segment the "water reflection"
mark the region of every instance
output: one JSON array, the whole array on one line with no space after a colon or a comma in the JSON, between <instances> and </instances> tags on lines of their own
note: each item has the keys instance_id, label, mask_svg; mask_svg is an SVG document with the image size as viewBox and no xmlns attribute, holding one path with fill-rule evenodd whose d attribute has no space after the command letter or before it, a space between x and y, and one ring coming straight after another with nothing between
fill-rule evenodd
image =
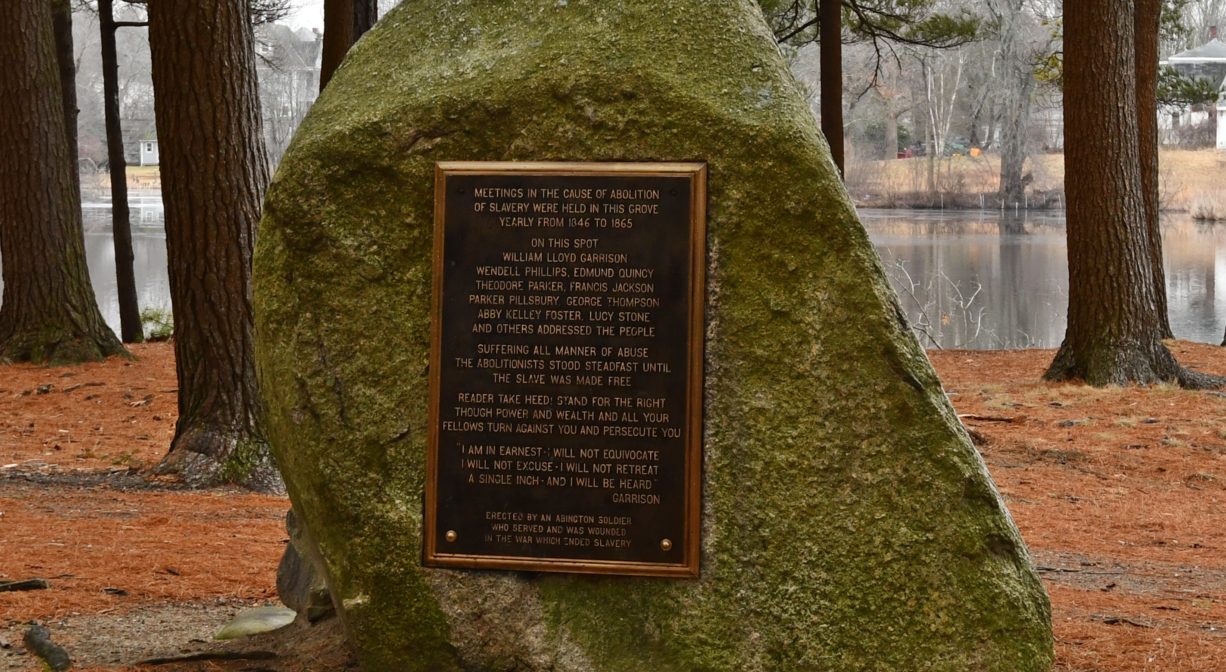
<instances>
[{"instance_id":1,"label":"water reflection","mask_svg":"<svg viewBox=\"0 0 1226 672\"><path fill-rule=\"evenodd\" d=\"M167 276L166 245L166 231L161 204L136 206L131 208L132 235L132 270L136 277L136 301L142 309L151 308L170 310L170 282ZM115 247L110 230L110 207L90 207L86 206L85 211L85 251L89 266L89 282L93 283L93 294L98 297L98 307L110 327L119 335L119 290L115 286Z\"/></svg>"},{"instance_id":2,"label":"water reflection","mask_svg":"<svg viewBox=\"0 0 1226 672\"><path fill-rule=\"evenodd\" d=\"M163 206L158 192L138 192L131 198L130 219L132 230L135 275L138 303L141 309L154 308L170 311L170 302ZM119 334L120 322L115 269L115 257L111 226L111 210L108 201L87 201L83 208L86 250L91 280L103 317L115 332Z\"/></svg>"},{"instance_id":3,"label":"water reflection","mask_svg":"<svg viewBox=\"0 0 1226 672\"><path fill-rule=\"evenodd\" d=\"M1064 335L1068 291L1064 216L1056 214L1005 216L992 212L864 210L860 213L903 305L925 347L990 349L1058 346ZM1226 225L1197 224L1184 214L1164 218L1164 255L1172 329L1178 337L1203 342L1220 343L1226 316L1226 291L1216 293L1216 277L1226 278ZM131 214L139 306L170 309L163 211L158 192L142 192L133 197ZM85 206L86 247L91 278L104 318L118 333L119 321L109 203L92 201Z\"/></svg>"},{"instance_id":4,"label":"water reflection","mask_svg":"<svg viewBox=\"0 0 1226 672\"><path fill-rule=\"evenodd\" d=\"M1064 335L1068 290L1064 217L1053 214L1005 216L995 212L952 212L864 210L860 213L902 304L925 346L985 349L1058 346ZM1215 294L1215 276L1226 275L1226 226L1198 224L1185 215L1171 215L1163 220L1164 253L1171 324L1177 337L1202 342L1220 343L1226 315L1226 297Z\"/></svg>"}]
</instances>

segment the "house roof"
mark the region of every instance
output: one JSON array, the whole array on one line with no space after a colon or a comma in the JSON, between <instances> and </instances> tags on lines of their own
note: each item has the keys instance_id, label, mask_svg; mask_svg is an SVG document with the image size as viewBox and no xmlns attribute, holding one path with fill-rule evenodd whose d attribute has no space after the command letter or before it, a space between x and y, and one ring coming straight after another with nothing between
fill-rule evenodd
<instances>
[{"instance_id":1,"label":"house roof","mask_svg":"<svg viewBox=\"0 0 1226 672\"><path fill-rule=\"evenodd\" d=\"M282 24L273 24L260 27L257 31L257 47L264 57L257 65L284 71L313 70L318 68L321 51L321 40L318 34L302 29L295 31Z\"/></svg>"},{"instance_id":2,"label":"house roof","mask_svg":"<svg viewBox=\"0 0 1226 672\"><path fill-rule=\"evenodd\" d=\"M1215 63L1221 62L1226 64L1226 43L1215 38L1199 46L1176 54L1167 59L1169 63L1174 64Z\"/></svg>"}]
</instances>

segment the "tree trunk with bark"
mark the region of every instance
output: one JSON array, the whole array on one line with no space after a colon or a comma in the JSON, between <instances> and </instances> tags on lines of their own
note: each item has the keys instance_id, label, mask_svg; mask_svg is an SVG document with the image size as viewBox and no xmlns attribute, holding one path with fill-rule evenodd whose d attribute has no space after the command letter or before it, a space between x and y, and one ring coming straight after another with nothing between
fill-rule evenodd
<instances>
[{"instance_id":1,"label":"tree trunk with bark","mask_svg":"<svg viewBox=\"0 0 1226 672\"><path fill-rule=\"evenodd\" d=\"M134 274L134 256L126 180L126 170L119 105L118 64L113 7L113 0L98 0L105 122L112 205L112 228L122 340L127 343L144 341Z\"/></svg>"},{"instance_id":2,"label":"tree trunk with bark","mask_svg":"<svg viewBox=\"0 0 1226 672\"><path fill-rule=\"evenodd\" d=\"M1163 338L1174 338L1169 321L1160 220L1158 135L1157 118L1157 89L1159 54L1159 35L1162 0L1136 0L1134 30L1137 88L1137 102L1140 149L1140 165L1146 228L1151 247L1150 267L1153 278L1156 309L1160 332Z\"/></svg>"},{"instance_id":3,"label":"tree trunk with bark","mask_svg":"<svg viewBox=\"0 0 1226 672\"><path fill-rule=\"evenodd\" d=\"M1153 252L1146 224L1142 185L1135 60L1133 1L1087 0L1065 5L1065 85L1066 164L1077 169L1066 171L1069 290L1068 324L1065 339L1045 376L1049 380L1081 379L1092 385L1178 381L1186 385L1221 383L1183 370L1162 342L1151 264Z\"/></svg>"},{"instance_id":4,"label":"tree trunk with bark","mask_svg":"<svg viewBox=\"0 0 1226 672\"><path fill-rule=\"evenodd\" d=\"M378 0L324 0L324 26L320 78L320 91L325 88L332 75L354 43L376 22L378 15Z\"/></svg>"},{"instance_id":5,"label":"tree trunk with bark","mask_svg":"<svg viewBox=\"0 0 1226 672\"><path fill-rule=\"evenodd\" d=\"M976 104L968 120L968 126L966 134L968 147L982 147L984 143L980 135L980 129L982 122L982 116L986 106L987 93L985 92L980 98Z\"/></svg>"},{"instance_id":6,"label":"tree trunk with bark","mask_svg":"<svg viewBox=\"0 0 1226 672\"><path fill-rule=\"evenodd\" d=\"M886 108L884 118L883 158L887 160L897 159L900 147L899 142L898 113L893 108L893 102L889 99L885 99Z\"/></svg>"},{"instance_id":7,"label":"tree trunk with bark","mask_svg":"<svg viewBox=\"0 0 1226 672\"><path fill-rule=\"evenodd\" d=\"M983 146L984 150L1000 146L998 142L1000 113L997 103L993 100L988 100L987 121Z\"/></svg>"},{"instance_id":8,"label":"tree trunk with bark","mask_svg":"<svg viewBox=\"0 0 1226 672\"><path fill-rule=\"evenodd\" d=\"M279 478L267 452L252 349L251 264L254 238L268 176L262 134L252 34L245 0L159 0L149 5L149 31L162 181L179 393L179 416L172 445L158 470L179 473L188 483L235 482L262 489L280 488Z\"/></svg>"},{"instance_id":9,"label":"tree trunk with bark","mask_svg":"<svg viewBox=\"0 0 1226 672\"><path fill-rule=\"evenodd\" d=\"M79 191L80 177L76 159L79 155L77 121L79 113L76 89L76 68L72 24L72 9L69 0L53 0L52 7L53 32L55 41L61 96L65 120L65 129L68 145L68 150L73 162L73 180Z\"/></svg>"},{"instance_id":10,"label":"tree trunk with bark","mask_svg":"<svg viewBox=\"0 0 1226 672\"><path fill-rule=\"evenodd\" d=\"M1002 123L1000 187L999 196L1004 207L1014 207L1025 202L1025 189L1024 164L1027 153L1026 144L1026 127L1030 111L1030 100L1034 85L1032 78L1028 78L1008 85L1007 101L1003 108L1004 119Z\"/></svg>"},{"instance_id":11,"label":"tree trunk with bark","mask_svg":"<svg viewBox=\"0 0 1226 672\"><path fill-rule=\"evenodd\" d=\"M906 109L900 106L898 100L901 94L899 89L894 86L893 82L895 75L894 71L890 73L891 81L886 82L886 73L882 72L872 86L880 98L883 107L884 139L882 147L883 158L888 160L897 158L900 149L899 134L899 119Z\"/></svg>"},{"instance_id":12,"label":"tree trunk with bark","mask_svg":"<svg viewBox=\"0 0 1226 672\"><path fill-rule=\"evenodd\" d=\"M845 177L844 141L842 99L841 0L819 0L820 22L820 40L819 44L821 128L830 147L831 155L840 176Z\"/></svg>"},{"instance_id":13,"label":"tree trunk with bark","mask_svg":"<svg viewBox=\"0 0 1226 672\"><path fill-rule=\"evenodd\" d=\"M0 99L5 107L0 117L0 257L3 261L3 299L0 303L0 359L49 363L89 361L125 352L98 311L86 264L75 153L70 149L66 118L75 116L75 102L70 115L65 106L53 27L52 5L44 0L8 0L0 4Z\"/></svg>"},{"instance_id":14,"label":"tree trunk with bark","mask_svg":"<svg viewBox=\"0 0 1226 672\"><path fill-rule=\"evenodd\" d=\"M1027 154L1026 141L1026 130L1029 119L1031 100L1035 83L1032 58L1023 52L1021 27L1022 5L1021 0L1006 0L990 5L1001 26L1001 71L1003 75L1004 93L1002 98L1001 141L1001 159L999 196L1003 208L1014 208L1025 202L1024 162Z\"/></svg>"}]
</instances>

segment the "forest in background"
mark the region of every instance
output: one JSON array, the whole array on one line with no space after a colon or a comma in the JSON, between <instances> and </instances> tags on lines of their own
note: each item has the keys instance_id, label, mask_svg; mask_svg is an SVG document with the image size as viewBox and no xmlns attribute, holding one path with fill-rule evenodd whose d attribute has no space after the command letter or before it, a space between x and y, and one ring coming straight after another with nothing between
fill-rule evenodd
<instances>
[{"instance_id":1,"label":"forest in background","mask_svg":"<svg viewBox=\"0 0 1226 672\"><path fill-rule=\"evenodd\" d=\"M923 11L894 15L889 2L847 3L879 12L843 27L842 109L848 186L861 204L877 207L979 207L996 196L996 206L1063 207L1062 172L1049 169L1064 149L1060 71L1063 48L1062 4L1055 0L936 0L913 4ZM259 93L268 158L275 167L318 92L322 30L309 27L292 28L281 21L295 5L291 0L268 0L263 20L255 28ZM97 6L92 0L76 0L73 16L81 167L86 174L103 175L107 157ZM138 143L156 140L147 28L133 25L116 31L119 81L119 112L131 163L139 163ZM1187 150L1212 149L1216 133L1215 88L1185 80L1164 69L1159 96L1167 124L1160 124L1159 139L1164 148ZM800 83L805 86L815 114L820 114L820 56L810 3L787 0L762 0ZM1208 42L1215 26L1226 31L1226 0L1166 0L1158 51L1161 59ZM1182 197L1168 199L1164 207L1200 210L1207 218L1226 217L1226 199L1193 187ZM148 18L143 3L116 2L116 21L138 25ZM378 8L383 14L400 0L382 0ZM890 22L919 19L906 30ZM1182 112L1182 125L1169 124L1173 112ZM106 187L104 180L87 181L87 186ZM1186 186L1183 182L1171 186L1174 193Z\"/></svg>"},{"instance_id":2,"label":"forest in background","mask_svg":"<svg viewBox=\"0 0 1226 672\"><path fill-rule=\"evenodd\" d=\"M858 162L909 155L924 186L911 197L946 202L937 177L951 179L953 159L999 156L996 192L979 191L980 207L1030 206L1038 157L1063 143L1064 123L1070 128L1069 158L1089 167L1119 153L1121 173L1078 173L1055 203L1068 204L1070 269L1069 346L1087 360L1060 374L1093 383L1168 380L1197 385L1157 341L1170 336L1161 255L1158 109L1173 105L1210 106L1204 87L1157 66L1160 57L1206 38L1224 11L1218 0L1137 0L1134 10L1073 27L1090 16L1081 5L1062 8L1047 0L922 0L759 0L779 44L805 86L811 87L814 44L821 64L816 108L835 161L857 192ZM197 479L276 483L275 473L265 458L251 351L250 261L268 176L305 111L350 47L379 15L376 0L330 0L323 5L323 33L290 30L276 23L292 9L291 0L141 3L59 0L48 37L17 27L15 62L53 56L59 67L57 92L39 67L13 75L35 78L38 96L22 102L13 123L28 128L30 144L10 156L75 156L77 166L104 163L114 177L126 158L116 147L124 119L143 153L156 140L166 223L172 305L181 388L180 423L165 466ZM78 171L62 174L55 158L37 175L10 174L14 193L28 198L15 222L42 211L63 248L25 269L12 262L30 259L31 232L19 226L5 237L5 298L0 317L0 343L14 359L85 359L118 351L90 296L79 241L81 225ZM124 176L110 179L123 342L142 340L131 280L131 247ZM1058 141L1044 141L1048 121L1035 112L1055 90L1096 103L1066 107ZM67 296L42 295L27 279L60 277ZM1117 274L1151 274L1152 281L1125 288L1104 281ZM1111 249L1091 246L1083 230L1115 231ZM42 202L29 187L55 182L55 192ZM19 6L13 22L43 20ZM1122 59L1095 66L1088 62L1102 54L1118 54ZM100 35L101 59L92 62L93 35ZM107 142L99 141L99 92L105 131ZM47 115L59 103L64 111L62 124ZM1116 349L1112 366L1096 353ZM1047 207L1053 200L1042 194L1033 201ZM201 275L215 274L202 292Z\"/></svg>"}]
</instances>

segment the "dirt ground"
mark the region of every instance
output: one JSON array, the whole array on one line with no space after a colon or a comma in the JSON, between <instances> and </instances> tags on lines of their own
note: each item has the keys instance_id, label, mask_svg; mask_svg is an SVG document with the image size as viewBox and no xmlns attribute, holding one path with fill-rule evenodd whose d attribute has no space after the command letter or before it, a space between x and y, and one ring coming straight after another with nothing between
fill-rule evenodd
<instances>
[{"instance_id":1,"label":"dirt ground","mask_svg":"<svg viewBox=\"0 0 1226 672\"><path fill-rule=\"evenodd\" d=\"M176 393L172 350L167 344L134 346L136 358L65 368L0 365L0 581L46 578L47 590L0 592L0 670L38 670L20 641L29 621L44 622L82 670L354 670L335 619L317 627L293 626L277 633L225 645L211 642L212 634L243 608L275 602L275 569L287 539L282 523L288 500L225 489L194 491L144 474L162 455L173 432ZM1059 672L1200 672L1226 668L1226 394L1164 387L1096 389L1038 381L1052 351L930 353L952 400L975 439L1030 548L1052 598ZM1202 371L1226 374L1226 348L1173 341L1171 347L1183 363ZM203 653L209 659L133 667L134 662Z\"/></svg>"}]
</instances>

